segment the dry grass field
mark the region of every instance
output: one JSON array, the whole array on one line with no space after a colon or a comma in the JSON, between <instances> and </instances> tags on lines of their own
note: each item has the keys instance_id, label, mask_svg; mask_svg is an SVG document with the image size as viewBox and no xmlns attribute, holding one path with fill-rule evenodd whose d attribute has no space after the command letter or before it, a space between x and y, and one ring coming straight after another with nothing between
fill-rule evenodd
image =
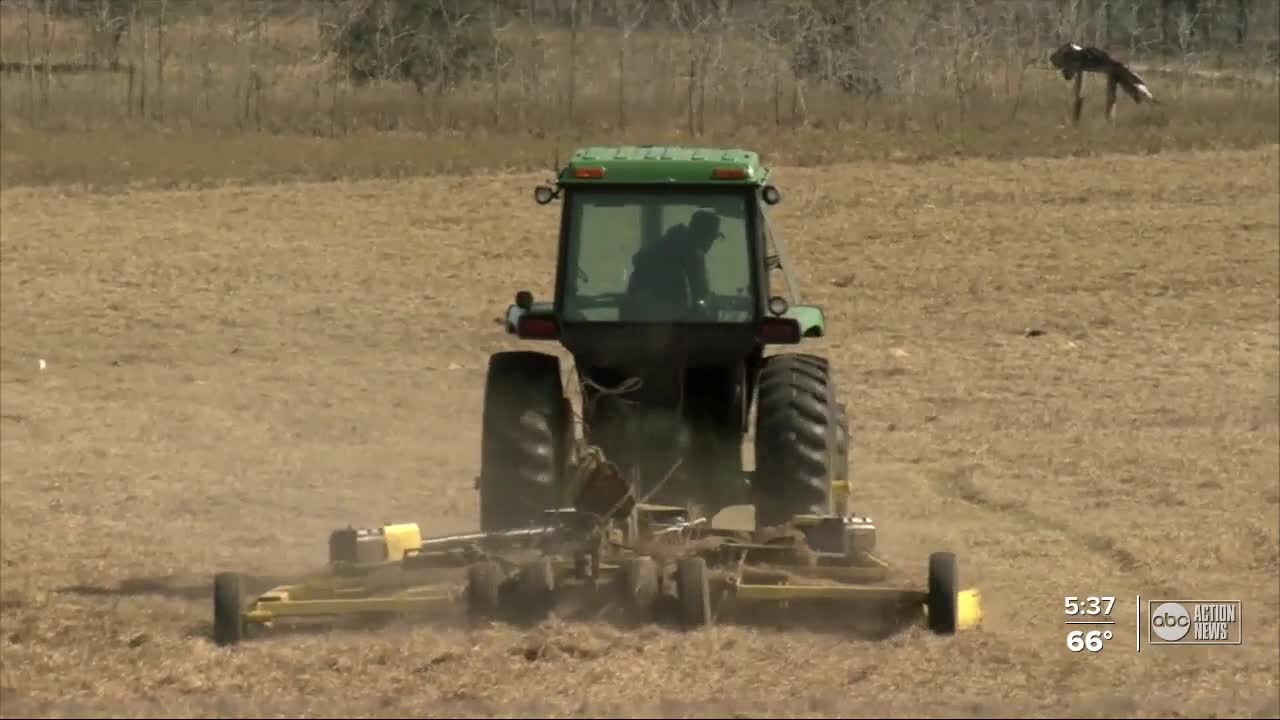
<instances>
[{"instance_id":1,"label":"dry grass field","mask_svg":"<svg viewBox=\"0 0 1280 720\"><path fill-rule=\"evenodd\" d=\"M881 641L807 630L721 626L693 635L558 620L530 630L437 623L271 636L229 650L210 643L210 578L217 569L283 574L323 563L330 528L414 519L436 533L473 527L485 355L512 344L495 320L518 288L550 293L555 212L531 202L540 173L92 195L54 189L6 188L0 203L0 331L0 702L4 716L318 715L385 716L981 716L1277 716L1280 712L1280 335L1280 148L1261 149L1061 160L886 162L777 170L786 199L775 215L790 243L808 300L826 305L832 335L816 345L833 359L854 419L854 477L863 508L881 524L887 556L922 577L928 550L951 547L987 600L984 629L945 640L915 628ZM1137 595L1242 599L1244 646L1133 650ZM1096 656L1066 650L1063 596L1116 595L1116 637Z\"/></svg>"}]
</instances>

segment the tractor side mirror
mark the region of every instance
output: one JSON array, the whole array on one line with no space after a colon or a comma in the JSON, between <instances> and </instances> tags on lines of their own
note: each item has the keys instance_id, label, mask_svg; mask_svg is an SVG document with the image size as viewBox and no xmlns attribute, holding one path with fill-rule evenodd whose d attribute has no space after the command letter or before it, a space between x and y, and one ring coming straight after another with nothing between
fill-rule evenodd
<instances>
[{"instance_id":1,"label":"tractor side mirror","mask_svg":"<svg viewBox=\"0 0 1280 720\"><path fill-rule=\"evenodd\" d=\"M540 185L535 188L534 194L535 200L538 204L543 205L550 203L556 196L556 191L548 185Z\"/></svg>"},{"instance_id":2,"label":"tractor side mirror","mask_svg":"<svg viewBox=\"0 0 1280 720\"><path fill-rule=\"evenodd\" d=\"M781 202L782 198L781 192L774 185L766 185L762 190L762 199L769 205L775 205Z\"/></svg>"},{"instance_id":3,"label":"tractor side mirror","mask_svg":"<svg viewBox=\"0 0 1280 720\"><path fill-rule=\"evenodd\" d=\"M530 310L533 303L533 296L531 292L527 290L519 290L515 296L515 305L519 308L526 311Z\"/></svg>"}]
</instances>

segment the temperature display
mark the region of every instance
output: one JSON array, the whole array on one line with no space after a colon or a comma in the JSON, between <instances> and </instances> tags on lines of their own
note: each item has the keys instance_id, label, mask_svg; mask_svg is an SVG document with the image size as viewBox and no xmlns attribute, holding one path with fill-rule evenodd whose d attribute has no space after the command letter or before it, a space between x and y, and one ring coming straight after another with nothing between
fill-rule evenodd
<instances>
[{"instance_id":1,"label":"temperature display","mask_svg":"<svg viewBox=\"0 0 1280 720\"><path fill-rule=\"evenodd\" d=\"M1096 653L1102 650L1106 642L1113 639L1114 633L1110 626L1117 624L1112 616L1115 600L1115 596L1064 596L1064 607L1068 629L1066 636L1066 646L1071 653L1079 653L1083 652Z\"/></svg>"},{"instance_id":2,"label":"temperature display","mask_svg":"<svg viewBox=\"0 0 1280 720\"><path fill-rule=\"evenodd\" d=\"M1102 650L1105 641L1113 639L1113 632L1109 630L1072 630L1067 633L1067 648L1074 653L1083 651L1098 652Z\"/></svg>"}]
</instances>

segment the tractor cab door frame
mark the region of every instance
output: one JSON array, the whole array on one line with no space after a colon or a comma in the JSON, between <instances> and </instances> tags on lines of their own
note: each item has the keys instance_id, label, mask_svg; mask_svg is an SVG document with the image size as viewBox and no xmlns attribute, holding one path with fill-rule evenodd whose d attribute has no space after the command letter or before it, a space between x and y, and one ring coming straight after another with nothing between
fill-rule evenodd
<instances>
[{"instance_id":1,"label":"tractor cab door frame","mask_svg":"<svg viewBox=\"0 0 1280 720\"><path fill-rule=\"evenodd\" d=\"M790 259L785 246L780 237L774 234L767 214L767 203L757 201L756 206L759 217L758 223L761 233L761 244L765 265L763 287L766 295L765 301L778 294L774 287L772 270L779 270L782 274L786 284L788 304L793 305L801 304L799 287L790 267Z\"/></svg>"}]
</instances>

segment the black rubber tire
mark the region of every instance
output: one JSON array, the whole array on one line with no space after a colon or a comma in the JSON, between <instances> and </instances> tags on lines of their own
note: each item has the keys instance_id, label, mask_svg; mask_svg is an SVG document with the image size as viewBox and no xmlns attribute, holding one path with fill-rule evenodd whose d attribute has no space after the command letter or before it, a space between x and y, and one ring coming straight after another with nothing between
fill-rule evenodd
<instances>
[{"instance_id":1,"label":"black rubber tire","mask_svg":"<svg viewBox=\"0 0 1280 720\"><path fill-rule=\"evenodd\" d=\"M851 436L847 408L841 402L837 407L837 443L835 477L836 481L847 482L849 478L849 469L851 445Z\"/></svg>"},{"instance_id":2,"label":"black rubber tire","mask_svg":"<svg viewBox=\"0 0 1280 720\"><path fill-rule=\"evenodd\" d=\"M833 512L831 483L838 471L840 447L835 385L828 360L815 355L795 353L770 356L765 359L759 375L754 445L755 454L754 493L756 497L758 523L763 526L785 523L797 514L828 514Z\"/></svg>"},{"instance_id":3,"label":"black rubber tire","mask_svg":"<svg viewBox=\"0 0 1280 720\"><path fill-rule=\"evenodd\" d=\"M216 644L223 646L233 645L242 641L245 637L246 625L243 618L244 600L244 580L242 574L231 572L220 572L215 575L213 596L214 612L213 636Z\"/></svg>"},{"instance_id":4,"label":"black rubber tire","mask_svg":"<svg viewBox=\"0 0 1280 720\"><path fill-rule=\"evenodd\" d=\"M468 613L475 619L494 619L499 616L501 605L501 590L504 574L499 564L492 561L480 561L469 566L467 572L466 598Z\"/></svg>"},{"instance_id":5,"label":"black rubber tire","mask_svg":"<svg viewBox=\"0 0 1280 720\"><path fill-rule=\"evenodd\" d=\"M929 555L927 609L929 629L936 634L950 635L956 633L957 623L959 582L958 577L958 563L953 552L936 552Z\"/></svg>"},{"instance_id":6,"label":"black rubber tire","mask_svg":"<svg viewBox=\"0 0 1280 720\"><path fill-rule=\"evenodd\" d=\"M656 616L660 590L658 567L652 557L627 558L621 565L619 577L620 603L628 622L639 624L651 622Z\"/></svg>"},{"instance_id":7,"label":"black rubber tire","mask_svg":"<svg viewBox=\"0 0 1280 720\"><path fill-rule=\"evenodd\" d=\"M850 448L851 442L847 409L843 403L838 403L836 413L837 420L836 427L836 440L837 446L833 462L835 463L833 475L834 481L845 484L844 492L839 503L833 503L833 510L843 516L853 512L852 489L849 484L850 472Z\"/></svg>"},{"instance_id":8,"label":"black rubber tire","mask_svg":"<svg viewBox=\"0 0 1280 720\"><path fill-rule=\"evenodd\" d=\"M687 629L694 629L711 625L713 621L706 559L699 557L679 559L676 573L677 595L681 624Z\"/></svg>"},{"instance_id":9,"label":"black rubber tire","mask_svg":"<svg viewBox=\"0 0 1280 720\"><path fill-rule=\"evenodd\" d=\"M558 357L541 352L510 351L495 353L490 357L486 380L482 424L481 470L479 480L481 530L487 532L539 525L545 522L544 512L555 508L561 499L563 473L572 439L572 418L568 416Z\"/></svg>"},{"instance_id":10,"label":"black rubber tire","mask_svg":"<svg viewBox=\"0 0 1280 720\"><path fill-rule=\"evenodd\" d=\"M522 565L519 576L519 599L521 610L531 620L540 619L548 614L553 607L556 587L556 579L550 558L541 558Z\"/></svg>"}]
</instances>

